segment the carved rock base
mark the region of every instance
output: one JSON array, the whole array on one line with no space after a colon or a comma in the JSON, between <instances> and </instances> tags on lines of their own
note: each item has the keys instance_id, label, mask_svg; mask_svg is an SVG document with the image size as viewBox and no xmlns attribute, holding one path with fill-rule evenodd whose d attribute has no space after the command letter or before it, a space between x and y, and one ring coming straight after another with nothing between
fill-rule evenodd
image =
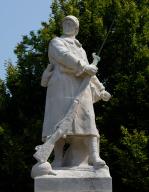
<instances>
[{"instance_id":1,"label":"carved rock base","mask_svg":"<svg viewBox=\"0 0 149 192\"><path fill-rule=\"evenodd\" d=\"M54 170L57 174L56 176L52 175L47 175L39 177L34 178L35 184L35 191L33 192L112 192L112 179L109 173L109 167L105 166L97 170L95 170L92 166L88 167L80 167L64 168L60 170Z\"/></svg>"}]
</instances>

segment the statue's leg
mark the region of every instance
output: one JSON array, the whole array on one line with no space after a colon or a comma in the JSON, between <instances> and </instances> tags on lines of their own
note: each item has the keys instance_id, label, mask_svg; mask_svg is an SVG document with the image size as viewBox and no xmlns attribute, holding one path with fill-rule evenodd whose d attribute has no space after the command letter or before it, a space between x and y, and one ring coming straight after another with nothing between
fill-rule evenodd
<instances>
[{"instance_id":1,"label":"statue's leg","mask_svg":"<svg viewBox=\"0 0 149 192\"><path fill-rule=\"evenodd\" d=\"M54 157L55 155L54 160L52 163L52 167L61 167L63 163L63 149L65 144L65 140L62 138L61 138L55 143L54 148Z\"/></svg>"},{"instance_id":2,"label":"statue's leg","mask_svg":"<svg viewBox=\"0 0 149 192\"><path fill-rule=\"evenodd\" d=\"M89 136L87 140L86 141L87 146L88 144L89 150L89 155L90 163L92 164L96 167L102 166L106 165L105 161L101 159L99 155L99 151L98 138L94 136Z\"/></svg>"},{"instance_id":3,"label":"statue's leg","mask_svg":"<svg viewBox=\"0 0 149 192\"><path fill-rule=\"evenodd\" d=\"M76 136L75 135L71 136L67 136L67 141L69 144L69 146L66 151L64 155L64 163L63 165L67 167L76 166L76 167L87 166L88 164L88 148L85 144L84 141L84 137L80 136Z\"/></svg>"}]
</instances>

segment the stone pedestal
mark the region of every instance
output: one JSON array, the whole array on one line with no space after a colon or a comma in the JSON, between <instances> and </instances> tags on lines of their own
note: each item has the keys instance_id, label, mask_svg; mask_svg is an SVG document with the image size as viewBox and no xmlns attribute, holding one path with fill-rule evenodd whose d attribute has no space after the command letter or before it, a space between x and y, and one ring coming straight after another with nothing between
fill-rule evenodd
<instances>
[{"instance_id":1,"label":"stone pedestal","mask_svg":"<svg viewBox=\"0 0 149 192\"><path fill-rule=\"evenodd\" d=\"M97 170L96 170L91 166L89 167L79 167L67 168L63 168L60 170L54 170L57 174L56 176L52 175L47 175L35 178L35 191L33 192L112 192L112 179L109 173L109 168L106 166Z\"/></svg>"}]
</instances>

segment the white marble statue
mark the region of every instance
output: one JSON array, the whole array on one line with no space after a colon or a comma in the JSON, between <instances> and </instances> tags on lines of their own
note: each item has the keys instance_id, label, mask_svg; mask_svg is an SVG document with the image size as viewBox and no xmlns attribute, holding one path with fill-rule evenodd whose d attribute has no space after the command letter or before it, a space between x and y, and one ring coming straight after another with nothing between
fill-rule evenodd
<instances>
[{"instance_id":1,"label":"white marble statue","mask_svg":"<svg viewBox=\"0 0 149 192\"><path fill-rule=\"evenodd\" d=\"M59 168L63 166L69 166L93 165L96 168L103 166L105 166L105 161L100 158L99 153L99 134L95 122L95 116L93 106L94 103L100 100L108 101L111 97L101 82L96 78L97 69L96 65L100 58L93 53L94 59L93 64L89 64L86 53L81 44L76 38L79 30L79 22L77 18L73 16L66 16L64 19L62 24L63 28L63 36L53 38L49 45L48 55L50 63L47 67L42 76L41 85L47 88L45 111L42 136L42 140L46 145L37 146L37 153L33 155L41 166L45 164L53 148L55 157L51 167ZM64 146L67 142L69 145L64 155ZM46 151L49 154L44 158L42 153ZM48 141L52 148L48 149ZM33 173L33 177L38 174Z\"/></svg>"}]
</instances>

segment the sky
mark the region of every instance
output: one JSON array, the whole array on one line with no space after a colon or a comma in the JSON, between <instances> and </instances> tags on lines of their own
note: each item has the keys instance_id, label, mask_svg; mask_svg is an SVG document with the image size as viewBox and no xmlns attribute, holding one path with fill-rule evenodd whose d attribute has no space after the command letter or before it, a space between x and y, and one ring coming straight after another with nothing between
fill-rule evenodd
<instances>
[{"instance_id":1,"label":"sky","mask_svg":"<svg viewBox=\"0 0 149 192\"><path fill-rule=\"evenodd\" d=\"M38 30L41 26L41 22L44 21L48 21L50 10L51 0L0 0L0 79L5 79L6 73L5 69L5 65L6 61L11 60L15 66L16 61L16 57L13 51L16 45L22 40L22 36L24 35L28 35L30 31L34 30L34 31Z\"/></svg>"}]
</instances>

